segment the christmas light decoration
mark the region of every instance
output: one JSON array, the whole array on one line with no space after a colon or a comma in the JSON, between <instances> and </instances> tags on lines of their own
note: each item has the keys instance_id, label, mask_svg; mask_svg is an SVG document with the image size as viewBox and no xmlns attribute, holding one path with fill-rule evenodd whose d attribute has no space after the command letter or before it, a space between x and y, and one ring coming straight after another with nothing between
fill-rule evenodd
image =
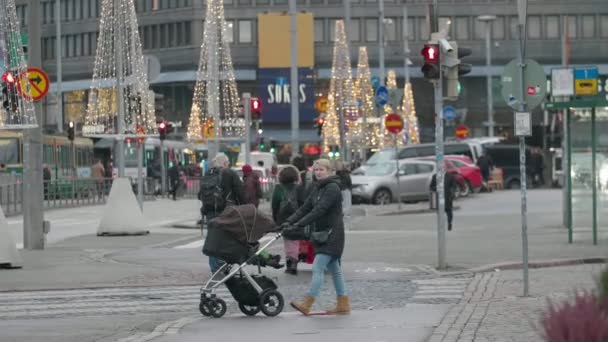
<instances>
[{"instance_id":1,"label":"christmas light decoration","mask_svg":"<svg viewBox=\"0 0 608 342\"><path fill-rule=\"evenodd\" d=\"M138 29L138 24L133 0L102 0L101 8L100 29L94 66L93 78L89 94L87 110L83 130L83 135L93 136L98 135L140 136L157 134L154 106L154 95L149 89L147 74ZM124 117L124 122L119 122L119 110Z\"/></svg>"},{"instance_id":2,"label":"christmas light decoration","mask_svg":"<svg viewBox=\"0 0 608 342\"><path fill-rule=\"evenodd\" d=\"M408 140L410 140L405 143L419 144L420 142L418 123L416 112L412 86L410 82L407 82L404 87L404 95L402 105L402 114L404 121L404 127L407 131L408 135Z\"/></svg>"},{"instance_id":3,"label":"christmas light decoration","mask_svg":"<svg viewBox=\"0 0 608 342\"><path fill-rule=\"evenodd\" d=\"M347 43L343 20L337 20L335 24L335 38L330 85L330 89L328 97L328 110L325 117L322 136L325 150L332 146L341 146L340 137L340 113L343 111L345 122L345 129L350 129L358 117L357 103L355 100L355 95L352 77L349 48Z\"/></svg>"},{"instance_id":4,"label":"christmas light decoration","mask_svg":"<svg viewBox=\"0 0 608 342\"><path fill-rule=\"evenodd\" d=\"M360 104L359 109L359 117L353 130L353 135L355 140L359 146L369 148L377 148L379 144L380 130L380 121L377 117L374 102L374 91L371 82L371 75L367 51L367 47L360 47L359 52L357 72L357 78L355 84L355 91L358 103Z\"/></svg>"},{"instance_id":5,"label":"christmas light decoration","mask_svg":"<svg viewBox=\"0 0 608 342\"><path fill-rule=\"evenodd\" d=\"M23 51L23 47L19 23L14 0L1 0L0 5L3 11L0 11L0 75L2 78L0 81L0 88L2 91L0 94L0 129L23 129L36 127L37 123L33 101L30 97L21 94L23 93L27 94L27 89L31 86L28 82L27 77L27 64L25 55ZM21 92L20 87L25 87Z\"/></svg>"},{"instance_id":6,"label":"christmas light decoration","mask_svg":"<svg viewBox=\"0 0 608 342\"><path fill-rule=\"evenodd\" d=\"M244 135L245 123L244 119L238 117L239 100L227 33L224 12L223 0L208 0L204 25L204 31L196 83L188 128L188 139L193 140L204 138L202 127L213 127L213 134L204 134L208 138L212 136L220 138L225 137L237 137L241 139Z\"/></svg>"}]
</instances>

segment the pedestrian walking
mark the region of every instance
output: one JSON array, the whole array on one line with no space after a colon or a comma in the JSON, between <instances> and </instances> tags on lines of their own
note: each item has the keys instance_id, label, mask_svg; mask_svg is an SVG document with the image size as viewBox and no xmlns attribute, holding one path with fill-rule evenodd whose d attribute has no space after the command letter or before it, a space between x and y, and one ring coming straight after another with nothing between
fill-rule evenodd
<instances>
[{"instance_id":1,"label":"pedestrian walking","mask_svg":"<svg viewBox=\"0 0 608 342\"><path fill-rule=\"evenodd\" d=\"M216 217L227 207L233 205L239 205L245 203L243 193L243 185L237 173L230 169L230 163L228 157L223 153L219 153L212 161L212 167L206 175L202 178L198 197L202 203L201 212L207 223ZM212 273L215 273L221 266L221 262L217 259L213 257L209 257L209 265Z\"/></svg>"},{"instance_id":2,"label":"pedestrian walking","mask_svg":"<svg viewBox=\"0 0 608 342\"><path fill-rule=\"evenodd\" d=\"M172 195L173 200L176 201L177 194L180 184L180 171L179 162L175 161L173 166L170 167L168 171L168 175L170 183L170 189L169 194Z\"/></svg>"},{"instance_id":3,"label":"pedestrian walking","mask_svg":"<svg viewBox=\"0 0 608 342\"><path fill-rule=\"evenodd\" d=\"M250 165L247 164L242 167L243 176L245 204L253 204L257 208L258 208L260 200L263 196L263 192L261 186L260 178L258 174L254 172Z\"/></svg>"},{"instance_id":4,"label":"pedestrian walking","mask_svg":"<svg viewBox=\"0 0 608 342\"><path fill-rule=\"evenodd\" d=\"M310 194L316 181L314 174L314 172L308 170L305 160L301 156L297 156L292 159L292 164L297 168L300 173L300 184L298 187L298 202L302 204L304 203ZM310 241L300 240L300 251L298 260L308 264L312 264L314 260L314 247Z\"/></svg>"},{"instance_id":5,"label":"pedestrian walking","mask_svg":"<svg viewBox=\"0 0 608 342\"><path fill-rule=\"evenodd\" d=\"M453 207L454 189L457 185L453 175L447 171L444 175L444 197L445 199L444 208L447 218L448 227L448 231L452 231L453 215ZM430 191L437 193L437 187L436 174L433 174L430 185ZM437 194L437 199L436 203L439 203Z\"/></svg>"},{"instance_id":6,"label":"pedestrian walking","mask_svg":"<svg viewBox=\"0 0 608 342\"><path fill-rule=\"evenodd\" d=\"M99 199L102 199L104 194L104 183L105 169L100 159L98 159L95 164L91 167L91 176L95 182L96 190Z\"/></svg>"},{"instance_id":7,"label":"pedestrian walking","mask_svg":"<svg viewBox=\"0 0 608 342\"><path fill-rule=\"evenodd\" d=\"M492 158L488 155L486 151L484 151L482 155L478 158L477 163L477 165L480 169L483 181L483 188L487 191L489 191L489 187L488 184L493 166L493 162Z\"/></svg>"},{"instance_id":8,"label":"pedestrian walking","mask_svg":"<svg viewBox=\"0 0 608 342\"><path fill-rule=\"evenodd\" d=\"M319 294L323 283L325 270L331 273L337 297L337 303L336 307L327 311L328 314L350 314L350 305L341 266L341 258L343 253L345 241L340 178L334 175L330 161L326 159L319 159L313 163L313 170L318 181L303 206L282 225L285 230L292 226L297 230L309 225L311 226L311 241L314 246L313 274L311 287L304 300L291 302L291 306L305 315L310 313L316 298Z\"/></svg>"},{"instance_id":9,"label":"pedestrian walking","mask_svg":"<svg viewBox=\"0 0 608 342\"><path fill-rule=\"evenodd\" d=\"M533 182L538 186L544 186L545 182L544 175L545 164L544 166L544 157L541 148L536 148L532 150L532 158L531 162L533 170Z\"/></svg>"},{"instance_id":10,"label":"pedestrian walking","mask_svg":"<svg viewBox=\"0 0 608 342\"><path fill-rule=\"evenodd\" d=\"M302 203L298 201L299 174L297 169L291 165L282 169L279 173L278 177L279 183L275 188L272 197L271 205L273 218L277 225L283 224L289 217L295 213ZM300 248L300 240L292 240L284 239L284 243L286 264L286 268L285 273L295 275L297 275L297 268L299 260Z\"/></svg>"}]
</instances>

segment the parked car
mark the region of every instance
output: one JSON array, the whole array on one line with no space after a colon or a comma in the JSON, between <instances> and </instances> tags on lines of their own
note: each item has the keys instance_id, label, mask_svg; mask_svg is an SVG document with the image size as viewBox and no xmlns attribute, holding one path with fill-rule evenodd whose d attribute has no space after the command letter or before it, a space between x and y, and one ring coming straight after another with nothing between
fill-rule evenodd
<instances>
[{"instance_id":1,"label":"parked car","mask_svg":"<svg viewBox=\"0 0 608 342\"><path fill-rule=\"evenodd\" d=\"M451 173L457 185L458 185L453 191L455 198L464 197L468 196L471 192L471 189L467 185L466 179L462 174L460 169L454 165L454 163L446 155L445 160L445 167L446 167L445 171ZM427 157L419 159L429 161L435 163L435 157Z\"/></svg>"},{"instance_id":2,"label":"parked car","mask_svg":"<svg viewBox=\"0 0 608 342\"><path fill-rule=\"evenodd\" d=\"M508 189L519 189L521 184L520 175L519 146L517 145L498 144L496 145L486 147L486 152L492 159L495 167L502 169L503 173L504 186ZM529 148L526 148L526 162L527 166L526 168L528 179L531 180L532 169L531 166L531 153Z\"/></svg>"},{"instance_id":3,"label":"parked car","mask_svg":"<svg viewBox=\"0 0 608 342\"><path fill-rule=\"evenodd\" d=\"M397 156L399 160L434 156L436 152L434 143L425 143L427 144L409 145L398 149L397 154L395 152L395 148L385 149L377 152L359 168L353 171L353 175L363 175L368 168L376 164L394 161ZM476 160L478 156L474 145L467 142L446 142L444 146L444 154L448 155L464 155L469 156L472 160Z\"/></svg>"},{"instance_id":4,"label":"parked car","mask_svg":"<svg viewBox=\"0 0 608 342\"><path fill-rule=\"evenodd\" d=\"M466 156L446 156L445 158L448 160L456 167L460 170L460 174L465 178L468 193L469 192L479 192L483 185L483 179L480 168L472 162L470 158Z\"/></svg>"}]
</instances>

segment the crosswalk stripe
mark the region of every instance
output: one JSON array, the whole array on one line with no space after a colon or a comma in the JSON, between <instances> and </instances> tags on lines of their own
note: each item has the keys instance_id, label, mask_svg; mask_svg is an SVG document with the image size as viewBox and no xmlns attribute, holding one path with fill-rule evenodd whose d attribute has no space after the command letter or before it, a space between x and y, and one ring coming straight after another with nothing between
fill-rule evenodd
<instances>
[{"instance_id":1,"label":"crosswalk stripe","mask_svg":"<svg viewBox=\"0 0 608 342\"><path fill-rule=\"evenodd\" d=\"M435 279L421 279L412 281L418 287L412 299L413 302L456 302L461 299L470 280L466 279L437 278Z\"/></svg>"}]
</instances>

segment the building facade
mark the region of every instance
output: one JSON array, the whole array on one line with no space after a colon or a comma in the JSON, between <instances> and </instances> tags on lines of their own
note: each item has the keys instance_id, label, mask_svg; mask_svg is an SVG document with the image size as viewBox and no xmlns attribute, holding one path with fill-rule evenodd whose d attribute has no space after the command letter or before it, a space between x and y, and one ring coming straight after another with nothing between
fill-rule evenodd
<instances>
[{"instance_id":1,"label":"building facade","mask_svg":"<svg viewBox=\"0 0 608 342\"><path fill-rule=\"evenodd\" d=\"M461 46L471 47L473 52L466 61L473 64L472 72L461 79L462 90L459 100L453 104L463 113L460 120L471 127L475 135L486 135L486 75L488 71L494 78L495 120L500 129L509 130L512 125L512 113L501 98L499 80L504 65L517 56L518 45L516 0L439 0L439 10L442 25L450 21L450 37ZM135 0L144 52L159 58L162 69L160 76L151 82L154 91L162 97L161 115L169 120L187 122L189 114L201 43L203 38L204 0ZM608 45L604 44L608 37L608 2L604 0L529 0L527 56L549 68L562 64L562 29L567 28L568 59L572 65L599 65L601 75L608 74ZM81 120L86 107L87 91L92 73L98 32L101 0L61 0L63 91L63 114L56 115L55 97L48 96L46 122L49 127L72 120ZM404 66L404 51L403 6L407 7L407 34L411 51L413 86L422 135L433 138L433 106L431 85L421 78L419 50L429 38L427 18L427 0L384 0L385 16L385 70L395 69L399 78L399 86L403 86ZM257 15L266 12L287 12L288 0L225 0L225 12L239 92L256 92L258 58ZM298 11L312 12L314 19L315 94L320 95L327 91L331 65L335 21L343 18L345 11L343 0L297 0ZM367 46L373 74L378 74L379 25L377 0L350 0L351 12L350 38L352 65L356 67L358 46ZM43 66L54 82L57 56L55 22L57 16L55 1L41 0ZM492 68L485 67L485 24L476 17L492 13L498 17L491 24L492 46ZM29 24L27 1L17 0L19 16L24 27ZM311 123L303 123L311 138L316 135ZM537 124L545 121L541 110L533 117ZM278 46L277 49L289 49L289 46Z\"/></svg>"}]
</instances>

